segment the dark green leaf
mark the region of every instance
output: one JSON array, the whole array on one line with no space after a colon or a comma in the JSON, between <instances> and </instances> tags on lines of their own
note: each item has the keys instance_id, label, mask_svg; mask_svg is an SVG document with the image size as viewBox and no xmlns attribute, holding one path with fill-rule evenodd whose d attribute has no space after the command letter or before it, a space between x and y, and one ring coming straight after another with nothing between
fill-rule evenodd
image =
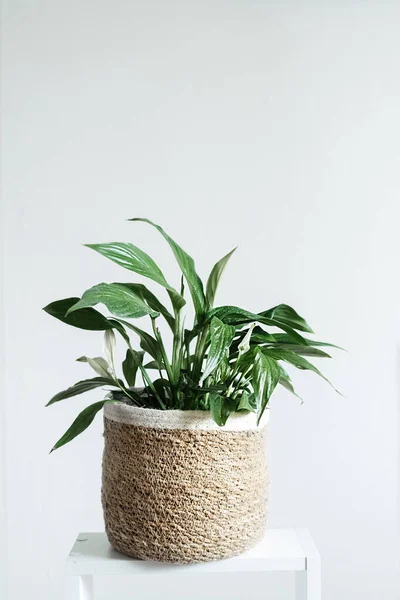
<instances>
[{"instance_id":1,"label":"dark green leaf","mask_svg":"<svg viewBox=\"0 0 400 600\"><path fill-rule=\"evenodd\" d=\"M317 348L310 346L300 346L293 344L273 344L268 347L280 349L286 349L290 350L295 353L302 356L309 356L319 358L332 358L329 354Z\"/></svg>"},{"instance_id":2,"label":"dark green leaf","mask_svg":"<svg viewBox=\"0 0 400 600\"><path fill-rule=\"evenodd\" d=\"M331 383L313 364L303 357L298 355L293 352L289 350L283 349L276 349L269 347L263 347L262 352L265 356L269 356L275 360L283 360L288 363L293 365L299 369L304 370L309 370L315 373L321 377L326 381L333 387ZM332 388L336 391L341 395L336 388Z\"/></svg>"},{"instance_id":3,"label":"dark green leaf","mask_svg":"<svg viewBox=\"0 0 400 600\"><path fill-rule=\"evenodd\" d=\"M289 391L297 397L303 402L302 398L295 392L294 388L289 375L281 365L279 365L280 375L279 384L283 386L285 389Z\"/></svg>"},{"instance_id":4,"label":"dark green leaf","mask_svg":"<svg viewBox=\"0 0 400 600\"><path fill-rule=\"evenodd\" d=\"M220 279L229 259L235 251L237 249L235 248L216 263L213 268L208 279L206 287L206 295L207 309L212 309L214 302L216 293Z\"/></svg>"},{"instance_id":5,"label":"dark green leaf","mask_svg":"<svg viewBox=\"0 0 400 600\"><path fill-rule=\"evenodd\" d=\"M215 317L211 320L210 329L210 346L208 352L205 369L201 377L200 382L201 383L214 371L226 354L235 334L235 328L229 325L224 324L222 321Z\"/></svg>"},{"instance_id":6,"label":"dark green leaf","mask_svg":"<svg viewBox=\"0 0 400 600\"><path fill-rule=\"evenodd\" d=\"M313 331L308 324L294 309L289 306L285 304L281 304L268 310L260 313L259 314L267 318L273 319L282 323L286 324L294 329L306 332L313 333Z\"/></svg>"},{"instance_id":7,"label":"dark green leaf","mask_svg":"<svg viewBox=\"0 0 400 600\"><path fill-rule=\"evenodd\" d=\"M97 413L101 410L106 403L111 403L114 401L106 400L102 400L91 405L84 409L78 416L67 431L64 434L56 443L52 448L51 452L71 441L86 429L92 422Z\"/></svg>"},{"instance_id":8,"label":"dark green leaf","mask_svg":"<svg viewBox=\"0 0 400 600\"><path fill-rule=\"evenodd\" d=\"M155 359L158 363L162 363L162 355L159 343L153 336L149 334L145 331L122 319L117 320L123 325L134 331L140 338L140 344L142 349Z\"/></svg>"},{"instance_id":9,"label":"dark green leaf","mask_svg":"<svg viewBox=\"0 0 400 600\"><path fill-rule=\"evenodd\" d=\"M257 406L258 424L260 421L265 409L274 390L279 381L280 375L279 366L273 358L263 354L258 347L255 352L255 356L253 368L253 374L252 383L255 395Z\"/></svg>"},{"instance_id":10,"label":"dark green leaf","mask_svg":"<svg viewBox=\"0 0 400 600\"><path fill-rule=\"evenodd\" d=\"M329 347L341 350L345 350L342 347L332 344L326 342L313 340L308 338L304 338L307 343L307 345L311 346L320 347ZM277 333L279 334L274 334L274 338L278 343L291 344L293 343L292 339L286 334L281 334Z\"/></svg>"},{"instance_id":11,"label":"dark green leaf","mask_svg":"<svg viewBox=\"0 0 400 600\"><path fill-rule=\"evenodd\" d=\"M245 411L256 412L256 407L254 401L254 396L249 394L248 392L244 391L241 396L237 409L237 411Z\"/></svg>"},{"instance_id":12,"label":"dark green leaf","mask_svg":"<svg viewBox=\"0 0 400 600\"><path fill-rule=\"evenodd\" d=\"M61 321L69 325L86 330L93 330L104 331L113 327L101 313L92 308L83 308L67 315L66 316L67 311L79 301L79 297L72 297L56 301L43 308L44 311Z\"/></svg>"},{"instance_id":13,"label":"dark green leaf","mask_svg":"<svg viewBox=\"0 0 400 600\"><path fill-rule=\"evenodd\" d=\"M60 392L51 398L51 400L45 405L47 406L68 398L78 395L90 390L107 385L116 386L116 384L111 378L97 377L91 379L83 380L78 382L72 386L65 390Z\"/></svg>"},{"instance_id":14,"label":"dark green leaf","mask_svg":"<svg viewBox=\"0 0 400 600\"><path fill-rule=\"evenodd\" d=\"M129 221L139 221L147 223L151 225L157 229L168 243L172 250L189 287L195 309L196 314L199 320L201 320L205 311L205 297L202 283L196 271L194 261L160 226L145 218L134 218Z\"/></svg>"},{"instance_id":15,"label":"dark green leaf","mask_svg":"<svg viewBox=\"0 0 400 600\"><path fill-rule=\"evenodd\" d=\"M210 320L214 315L225 323L233 325L246 324L244 323L258 322L263 324L280 328L288 334L293 342L302 345L307 345L306 340L291 327L281 322L263 316L259 314L253 313L234 306L222 306L214 309L207 313L207 320Z\"/></svg>"},{"instance_id":16,"label":"dark green leaf","mask_svg":"<svg viewBox=\"0 0 400 600\"><path fill-rule=\"evenodd\" d=\"M122 368L124 376L128 386L134 387L135 385L137 373L140 364L143 357L140 353L137 353L128 348L126 355L126 357L122 364Z\"/></svg>"},{"instance_id":17,"label":"dark green leaf","mask_svg":"<svg viewBox=\"0 0 400 600\"><path fill-rule=\"evenodd\" d=\"M68 310L68 315L80 309L92 306L101 303L105 305L111 313L118 317L133 318L137 318L146 315L153 317L157 317L159 313L150 308L139 296L126 286L116 283L106 284L108 283L101 283L85 291L80 300Z\"/></svg>"},{"instance_id":18,"label":"dark green leaf","mask_svg":"<svg viewBox=\"0 0 400 600\"><path fill-rule=\"evenodd\" d=\"M231 412L224 398L217 393L210 393L209 398L209 403L211 415L212 419L220 426L224 426Z\"/></svg>"}]
</instances>

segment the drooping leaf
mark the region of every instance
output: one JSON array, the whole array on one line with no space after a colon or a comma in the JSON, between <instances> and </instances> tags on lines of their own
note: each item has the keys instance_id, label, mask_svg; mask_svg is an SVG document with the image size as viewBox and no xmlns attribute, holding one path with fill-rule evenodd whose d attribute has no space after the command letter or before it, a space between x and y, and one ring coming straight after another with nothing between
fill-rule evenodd
<instances>
[{"instance_id":1,"label":"drooping leaf","mask_svg":"<svg viewBox=\"0 0 400 600\"><path fill-rule=\"evenodd\" d=\"M329 354L323 351L318 348L311 346L301 346L293 344L280 344L276 343L275 345L271 345L270 347L275 347L278 349L287 349L299 355L303 356L307 356L319 358L332 358Z\"/></svg>"},{"instance_id":2,"label":"drooping leaf","mask_svg":"<svg viewBox=\"0 0 400 600\"><path fill-rule=\"evenodd\" d=\"M80 299L77 297L72 297L50 303L50 304L43 308L44 311L61 321L69 325L86 330L96 330L100 331L110 329L113 327L101 313L92 308L83 308L68 314L66 314L72 306L74 306Z\"/></svg>"},{"instance_id":3,"label":"drooping leaf","mask_svg":"<svg viewBox=\"0 0 400 600\"><path fill-rule=\"evenodd\" d=\"M214 266L211 272L206 285L206 296L207 310L212 309L214 302L216 293L220 279L229 259L235 251L237 249L235 248L217 262Z\"/></svg>"},{"instance_id":4,"label":"drooping leaf","mask_svg":"<svg viewBox=\"0 0 400 600\"><path fill-rule=\"evenodd\" d=\"M279 328L286 332L294 343L301 345L308 345L305 339L291 327L279 321L265 317L259 314L250 312L235 306L222 306L214 309L207 313L207 320L210 320L214 315L225 323L237 326L238 325L254 322L258 322L267 325Z\"/></svg>"},{"instance_id":5,"label":"drooping leaf","mask_svg":"<svg viewBox=\"0 0 400 600\"><path fill-rule=\"evenodd\" d=\"M267 318L273 319L282 323L286 324L294 329L306 332L313 333L313 331L306 321L291 307L285 304L280 304L266 311L259 313L261 315Z\"/></svg>"},{"instance_id":6,"label":"drooping leaf","mask_svg":"<svg viewBox=\"0 0 400 600\"><path fill-rule=\"evenodd\" d=\"M147 223L151 225L157 229L168 243L172 250L183 274L188 284L190 292L192 297L195 310L198 320L201 320L205 311L205 299L202 281L196 272L194 260L158 225L147 219L143 218L134 218L129 221L139 221Z\"/></svg>"},{"instance_id":7,"label":"drooping leaf","mask_svg":"<svg viewBox=\"0 0 400 600\"><path fill-rule=\"evenodd\" d=\"M252 383L255 395L257 407L258 423L259 423L271 396L275 388L279 381L280 375L279 366L273 358L263 354L259 348L257 348L255 354Z\"/></svg>"},{"instance_id":8,"label":"drooping leaf","mask_svg":"<svg viewBox=\"0 0 400 600\"><path fill-rule=\"evenodd\" d=\"M211 320L210 329L210 346L208 352L205 368L200 380L200 384L214 371L226 354L235 334L235 328L222 322L222 321L215 317Z\"/></svg>"},{"instance_id":9,"label":"drooping leaf","mask_svg":"<svg viewBox=\"0 0 400 600\"><path fill-rule=\"evenodd\" d=\"M223 397L217 393L210 393L209 398L209 403L211 416L214 421L220 426L224 426L231 412L228 407L227 403Z\"/></svg>"},{"instance_id":10,"label":"drooping leaf","mask_svg":"<svg viewBox=\"0 0 400 600\"><path fill-rule=\"evenodd\" d=\"M269 356L275 360L282 360L288 363L293 365L299 369L304 370L309 370L315 373L321 377L331 385L335 391L342 395L320 371L313 364L303 357L289 350L283 349L277 349L269 347L263 347L262 352L265 356Z\"/></svg>"},{"instance_id":11,"label":"drooping leaf","mask_svg":"<svg viewBox=\"0 0 400 600\"><path fill-rule=\"evenodd\" d=\"M330 343L313 340L308 338L304 338L307 343L307 345L317 347L328 347L337 349L345 351L345 349L339 346ZM283 334L277 333L279 334L274 334L275 341L279 343L288 344L293 344L292 339L287 334Z\"/></svg>"},{"instance_id":12,"label":"drooping leaf","mask_svg":"<svg viewBox=\"0 0 400 600\"><path fill-rule=\"evenodd\" d=\"M84 393L93 389L107 385L115 386L117 384L111 378L99 377L94 378L80 381L75 384L67 389L58 393L54 396L51 399L45 406L49 406L64 399L65 399Z\"/></svg>"},{"instance_id":13,"label":"drooping leaf","mask_svg":"<svg viewBox=\"0 0 400 600\"><path fill-rule=\"evenodd\" d=\"M132 318L137 318L146 315L153 317L157 317L159 313L155 311L127 286L116 283L106 284L108 283L101 283L84 292L82 298L68 310L67 315L68 315L80 309L93 306L99 303L104 304L112 314L119 317Z\"/></svg>"},{"instance_id":14,"label":"drooping leaf","mask_svg":"<svg viewBox=\"0 0 400 600\"><path fill-rule=\"evenodd\" d=\"M291 379L289 375L284 368L280 365L279 364L280 375L279 384L283 386L286 390L290 391L293 394L303 402L302 398L295 392Z\"/></svg>"},{"instance_id":15,"label":"drooping leaf","mask_svg":"<svg viewBox=\"0 0 400 600\"><path fill-rule=\"evenodd\" d=\"M113 370L110 364L102 357L97 357L93 358L82 356L77 359L78 362L83 362L88 363L99 376L104 378L108 378L112 379L113 375Z\"/></svg>"},{"instance_id":16,"label":"drooping leaf","mask_svg":"<svg viewBox=\"0 0 400 600\"><path fill-rule=\"evenodd\" d=\"M133 352L129 347L126 353L126 357L122 364L122 368L124 376L128 386L134 387L136 382L136 378L139 367L139 365L142 361L143 357L143 353L137 353Z\"/></svg>"},{"instance_id":17,"label":"drooping leaf","mask_svg":"<svg viewBox=\"0 0 400 600\"><path fill-rule=\"evenodd\" d=\"M64 434L56 443L53 447L51 451L52 452L71 441L86 429L92 422L97 413L102 409L105 404L116 402L112 400L102 400L91 405L84 409L78 416L67 431Z\"/></svg>"}]
</instances>

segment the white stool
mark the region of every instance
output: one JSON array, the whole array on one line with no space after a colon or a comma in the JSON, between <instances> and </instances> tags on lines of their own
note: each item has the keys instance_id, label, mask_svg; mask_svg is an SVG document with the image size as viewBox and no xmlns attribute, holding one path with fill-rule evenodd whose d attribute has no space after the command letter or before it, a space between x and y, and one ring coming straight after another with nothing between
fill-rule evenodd
<instances>
[{"instance_id":1,"label":"white stool","mask_svg":"<svg viewBox=\"0 0 400 600\"><path fill-rule=\"evenodd\" d=\"M305 529L271 529L267 534L263 541L249 551L240 556L231 559L188 565L177 565L132 559L112 549L104 533L80 533L66 561L67 589L67 600L94 600L93 585L93 577L97 575L114 575L163 574L177 578L183 573L245 572L296 571L296 600L321 600L321 581L320 556L309 532Z\"/></svg>"}]
</instances>

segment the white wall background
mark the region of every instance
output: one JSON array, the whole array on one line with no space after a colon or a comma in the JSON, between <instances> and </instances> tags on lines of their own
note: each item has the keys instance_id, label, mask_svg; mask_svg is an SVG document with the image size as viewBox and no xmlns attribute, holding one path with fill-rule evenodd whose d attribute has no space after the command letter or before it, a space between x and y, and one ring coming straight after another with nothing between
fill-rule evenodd
<instances>
[{"instance_id":1,"label":"white wall background","mask_svg":"<svg viewBox=\"0 0 400 600\"><path fill-rule=\"evenodd\" d=\"M153 254L172 278L176 270L164 241L144 225L123 222L127 217L146 216L160 222L197 260L198 269L204 276L216 260L238 243L239 250L225 276L219 300L258 310L286 301L307 317L321 338L333 340L350 350L323 367L347 397L343 400L312 375L297 373L298 389L307 400L303 406L279 391L272 404L270 459L272 477L271 526L308 526L321 550L324 569L324 600L394 600L400 598L397 566L399 498L399 258L400 126L399 35L400 5L395 1L305 2L107 0L3 0L3 158L5 266L5 386L1 397L4 450L2 470L6 524L2 544L7 556L0 591L6 600L61 599L62 563L77 531L103 529L100 501L101 418L83 437L49 457L47 452L85 403L99 396L78 397L46 410L42 407L54 393L85 376L87 367L73 361L79 354L98 355L102 334L70 329L40 311L51 300L77 294L101 280L129 279L129 274L81 246L83 242L133 241ZM260 578L216 579L195 593L217 600L262 597L264 583ZM151 598L144 588L124 583L124 598ZM290 598L290 585L274 580L271 598ZM178 598L177 589L162 586L163 598ZM179 597L192 597L185 588Z\"/></svg>"}]
</instances>

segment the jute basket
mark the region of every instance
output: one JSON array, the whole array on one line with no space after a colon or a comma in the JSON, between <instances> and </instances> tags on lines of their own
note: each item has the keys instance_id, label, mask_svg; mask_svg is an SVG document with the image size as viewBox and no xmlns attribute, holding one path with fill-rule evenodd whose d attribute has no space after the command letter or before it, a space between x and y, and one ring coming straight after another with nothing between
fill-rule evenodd
<instances>
[{"instance_id":1,"label":"jute basket","mask_svg":"<svg viewBox=\"0 0 400 600\"><path fill-rule=\"evenodd\" d=\"M110 544L120 552L141 559L175 563L203 562L230 557L241 553L252 546L263 537L266 525L267 509L268 475L266 460L266 426L268 410L258 427L254 413L238 413L231 415L223 429L216 425L207 412L171 410L165 411L134 407L122 404L108 404L104 410L105 444L103 463L102 498L106 531Z\"/></svg>"}]
</instances>

